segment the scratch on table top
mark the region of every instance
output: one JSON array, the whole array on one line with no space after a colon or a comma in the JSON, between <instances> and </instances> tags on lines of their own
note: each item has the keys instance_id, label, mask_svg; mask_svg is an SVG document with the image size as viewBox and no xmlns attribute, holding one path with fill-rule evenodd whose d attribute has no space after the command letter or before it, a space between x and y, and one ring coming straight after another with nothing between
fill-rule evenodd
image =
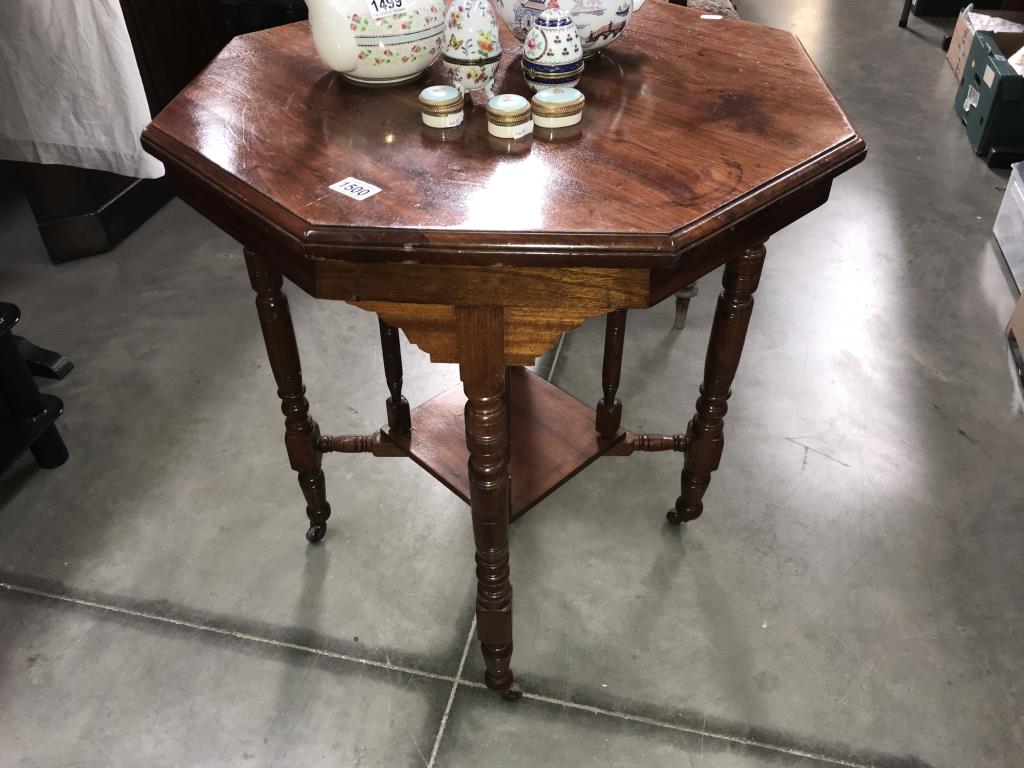
<instances>
[{"instance_id":1,"label":"scratch on table top","mask_svg":"<svg viewBox=\"0 0 1024 768\"><path fill-rule=\"evenodd\" d=\"M326 193L304 205L303 208L308 207L314 205L318 203L330 195Z\"/></svg>"}]
</instances>

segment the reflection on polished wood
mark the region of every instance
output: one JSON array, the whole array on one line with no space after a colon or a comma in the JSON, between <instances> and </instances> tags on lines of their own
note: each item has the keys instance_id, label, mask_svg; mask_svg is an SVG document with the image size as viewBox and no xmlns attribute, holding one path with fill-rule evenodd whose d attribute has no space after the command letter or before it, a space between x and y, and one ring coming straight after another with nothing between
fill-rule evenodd
<instances>
[{"instance_id":1,"label":"reflection on polished wood","mask_svg":"<svg viewBox=\"0 0 1024 768\"><path fill-rule=\"evenodd\" d=\"M181 197L246 246L246 259L285 420L286 450L306 498L310 541L322 538L330 512L320 461L330 452L410 457L470 504L476 548L478 632L489 686L514 698L509 522L598 457L657 451L683 452L681 492L668 518L674 524L697 517L724 446L724 420L769 236L826 202L834 178L863 159L866 149L795 36L740 21L709 21L693 10L651 0L615 46L590 63L581 86L588 100L581 129L551 142L538 135L515 146L489 139L479 92L459 129L442 132L422 127L416 97L424 82L442 82L438 64L421 83L381 90L357 88L327 70L314 53L308 24L300 23L239 37L145 129L143 144L164 162ZM618 399L626 311L657 305L724 263L726 268L695 415L683 435L678 414L663 435L623 432ZM389 424L373 435L321 435L306 398L281 276L315 297L345 301L379 316ZM589 318L608 317L600 401L594 410L521 368ZM459 363L462 386L411 411L403 396L398 328L437 362ZM518 44L503 31L504 53L496 88L528 95L517 65ZM330 185L350 175L381 187L381 192L361 202L332 191Z\"/></svg>"},{"instance_id":2,"label":"reflection on polished wood","mask_svg":"<svg viewBox=\"0 0 1024 768\"><path fill-rule=\"evenodd\" d=\"M528 153L511 159L490 147L480 92L474 92L458 141L439 144L422 126L416 94L425 83L444 82L439 61L421 82L398 88L368 89L352 86L330 72L314 53L308 24L300 23L235 38L219 57L157 117L145 133L145 142L182 178L181 194L204 210L211 186L228 188L236 210L219 212L218 222L239 240L267 239L269 244L311 257L386 262L672 267L686 248L810 181L827 179L863 155L864 147L794 35L741 21L706 21L697 12L651 1L616 46L589 63L581 85L588 99L581 136L573 143L549 144L535 139ZM529 93L516 63L520 45L502 29L503 58L495 86L499 92ZM327 188L350 175L382 187L382 192L364 201L352 200ZM254 216L267 223L255 233L244 228Z\"/></svg>"}]
</instances>

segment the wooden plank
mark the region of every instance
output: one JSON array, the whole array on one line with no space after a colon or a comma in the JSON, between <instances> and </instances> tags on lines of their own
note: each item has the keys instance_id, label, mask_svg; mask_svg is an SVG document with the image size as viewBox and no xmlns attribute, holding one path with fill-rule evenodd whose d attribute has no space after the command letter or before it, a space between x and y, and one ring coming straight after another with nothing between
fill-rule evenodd
<instances>
[{"instance_id":1,"label":"wooden plank","mask_svg":"<svg viewBox=\"0 0 1024 768\"><path fill-rule=\"evenodd\" d=\"M321 298L349 301L385 301L421 304L492 305L542 308L569 307L578 310L606 311L610 308L648 307L649 271L645 269L559 268L452 266L401 264L370 264L322 260L315 260L315 294Z\"/></svg>"},{"instance_id":2,"label":"wooden plank","mask_svg":"<svg viewBox=\"0 0 1024 768\"><path fill-rule=\"evenodd\" d=\"M516 307L504 307L504 352L506 365L533 365L538 357L556 344L561 333L575 330L589 317L600 315L615 308L599 309ZM455 330L456 307L449 305L363 301L350 303L364 310L377 313L384 323L402 328L410 342L429 354L432 361L442 363L459 363L459 358Z\"/></svg>"}]
</instances>

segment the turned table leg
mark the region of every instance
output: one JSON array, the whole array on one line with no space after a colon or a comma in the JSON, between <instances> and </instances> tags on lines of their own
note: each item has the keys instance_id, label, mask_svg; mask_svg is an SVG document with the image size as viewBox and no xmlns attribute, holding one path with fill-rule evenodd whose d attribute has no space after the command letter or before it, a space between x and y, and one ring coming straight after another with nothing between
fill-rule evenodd
<instances>
[{"instance_id":1,"label":"turned table leg","mask_svg":"<svg viewBox=\"0 0 1024 768\"><path fill-rule=\"evenodd\" d=\"M408 434L411 429L410 409L407 400L402 396L403 374L402 361L398 329L379 319L381 341L386 381L390 395L386 403L388 423L391 431L397 434Z\"/></svg>"},{"instance_id":2,"label":"turned table leg","mask_svg":"<svg viewBox=\"0 0 1024 768\"><path fill-rule=\"evenodd\" d=\"M724 445L723 428L731 384L737 370L754 302L753 294L756 289L765 257L765 247L761 244L747 249L727 264L723 278L723 290L719 297L706 358L704 377L696 407L696 414L688 426L687 435L688 441L681 478L681 494L667 516L670 523L675 524L695 519L703 512L702 498L709 484L711 473L718 468Z\"/></svg>"},{"instance_id":3,"label":"turned table leg","mask_svg":"<svg viewBox=\"0 0 1024 768\"><path fill-rule=\"evenodd\" d=\"M603 397L596 406L596 429L603 437L614 437L620 425L621 420L622 404L616 398L620 379L627 310L618 309L607 314L602 376Z\"/></svg>"},{"instance_id":4,"label":"turned table leg","mask_svg":"<svg viewBox=\"0 0 1024 768\"><path fill-rule=\"evenodd\" d=\"M512 652L512 590L510 582L509 556L510 481L508 467L508 410L505 398L506 370L504 363L504 323L502 307L456 307L456 323L461 377L467 399L465 410L466 439L470 454L468 467L472 520L475 544L478 587L476 603L477 631L486 667L485 684L512 700L522 694L514 684L510 663Z\"/></svg>"},{"instance_id":5,"label":"turned table leg","mask_svg":"<svg viewBox=\"0 0 1024 768\"><path fill-rule=\"evenodd\" d=\"M310 523L306 536L310 542L316 542L323 538L331 509L326 499L325 477L321 469L322 454L318 448L319 428L310 415L301 376L300 361L287 299L281 290L283 281L280 272L267 260L251 250L245 249L245 259L251 283L257 294L256 305L271 367L277 384L282 411L285 417L285 443L291 466L298 474L298 481L306 501L306 513Z\"/></svg>"}]
</instances>

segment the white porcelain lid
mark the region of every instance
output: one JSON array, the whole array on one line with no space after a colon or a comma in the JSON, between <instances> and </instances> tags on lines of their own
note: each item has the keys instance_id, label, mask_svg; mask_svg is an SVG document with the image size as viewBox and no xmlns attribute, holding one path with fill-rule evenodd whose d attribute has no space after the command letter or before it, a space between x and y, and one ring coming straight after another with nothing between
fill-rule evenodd
<instances>
[{"instance_id":1,"label":"white porcelain lid","mask_svg":"<svg viewBox=\"0 0 1024 768\"><path fill-rule=\"evenodd\" d=\"M522 96L515 94L499 94L490 99L487 104L487 112L495 115L506 116L520 115L521 113L530 111L530 102Z\"/></svg>"},{"instance_id":2,"label":"white porcelain lid","mask_svg":"<svg viewBox=\"0 0 1024 768\"><path fill-rule=\"evenodd\" d=\"M556 8L549 8L544 11L534 20L534 24L543 27L555 28L558 27L566 27L574 23L570 15ZM588 13L594 11L587 11Z\"/></svg>"},{"instance_id":3,"label":"white porcelain lid","mask_svg":"<svg viewBox=\"0 0 1024 768\"><path fill-rule=\"evenodd\" d=\"M540 107L545 110L559 110L563 108L578 107L582 108L584 101L584 96L577 88L558 86L537 91L532 100L535 107Z\"/></svg>"},{"instance_id":4,"label":"white porcelain lid","mask_svg":"<svg viewBox=\"0 0 1024 768\"><path fill-rule=\"evenodd\" d=\"M454 102L461 102L461 95L459 91L452 86L446 85L435 85L423 89L419 95L420 104L437 107L450 105Z\"/></svg>"}]
</instances>

